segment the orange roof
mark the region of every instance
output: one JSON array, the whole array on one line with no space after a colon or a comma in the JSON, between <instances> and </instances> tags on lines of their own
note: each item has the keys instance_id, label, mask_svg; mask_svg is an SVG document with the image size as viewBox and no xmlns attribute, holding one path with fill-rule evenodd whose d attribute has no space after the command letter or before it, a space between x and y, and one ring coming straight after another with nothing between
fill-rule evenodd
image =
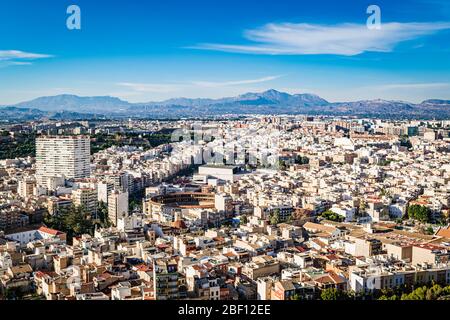
<instances>
[{"instance_id":1,"label":"orange roof","mask_svg":"<svg viewBox=\"0 0 450 320\"><path fill-rule=\"evenodd\" d=\"M172 223L172 227L178 229L187 229L187 227L184 221L182 220L178 220Z\"/></svg>"},{"instance_id":2,"label":"orange roof","mask_svg":"<svg viewBox=\"0 0 450 320\"><path fill-rule=\"evenodd\" d=\"M62 232L42 226L42 227L39 228L38 231L49 234L54 235L54 236L62 234Z\"/></svg>"},{"instance_id":3,"label":"orange roof","mask_svg":"<svg viewBox=\"0 0 450 320\"><path fill-rule=\"evenodd\" d=\"M336 283L342 283L346 281L336 273L333 271L329 271L329 275L332 280Z\"/></svg>"},{"instance_id":4,"label":"orange roof","mask_svg":"<svg viewBox=\"0 0 450 320\"><path fill-rule=\"evenodd\" d=\"M137 271L141 271L146 272L152 270L149 267L143 264L144 265L140 265L136 266Z\"/></svg>"},{"instance_id":5,"label":"orange roof","mask_svg":"<svg viewBox=\"0 0 450 320\"><path fill-rule=\"evenodd\" d=\"M315 243L321 247L323 248L326 247L326 244L318 239L312 239L311 241Z\"/></svg>"},{"instance_id":6,"label":"orange roof","mask_svg":"<svg viewBox=\"0 0 450 320\"><path fill-rule=\"evenodd\" d=\"M450 226L446 227L448 228L440 228L440 229L437 233L436 235L439 236L450 239Z\"/></svg>"},{"instance_id":7,"label":"orange roof","mask_svg":"<svg viewBox=\"0 0 450 320\"><path fill-rule=\"evenodd\" d=\"M338 260L340 259L337 255L333 254L330 254L325 256L328 260L332 261L334 260Z\"/></svg>"},{"instance_id":8,"label":"orange roof","mask_svg":"<svg viewBox=\"0 0 450 320\"><path fill-rule=\"evenodd\" d=\"M332 283L337 284L345 282L340 276L335 273L331 271L330 272L313 280L316 282L323 283L323 284Z\"/></svg>"},{"instance_id":9,"label":"orange roof","mask_svg":"<svg viewBox=\"0 0 450 320\"><path fill-rule=\"evenodd\" d=\"M226 252L228 253L224 253L224 256L229 257L234 257L237 255L232 252Z\"/></svg>"}]
</instances>

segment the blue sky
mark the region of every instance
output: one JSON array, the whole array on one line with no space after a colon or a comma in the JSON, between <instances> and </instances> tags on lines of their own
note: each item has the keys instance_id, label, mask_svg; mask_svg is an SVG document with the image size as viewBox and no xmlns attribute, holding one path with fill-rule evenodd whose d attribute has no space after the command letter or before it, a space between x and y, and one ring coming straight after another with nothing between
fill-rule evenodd
<instances>
[{"instance_id":1,"label":"blue sky","mask_svg":"<svg viewBox=\"0 0 450 320\"><path fill-rule=\"evenodd\" d=\"M450 0L411 0L405 1L373 0L312 1L292 0L168 0L162 1L126 0L1 0L0 5L0 104L11 104L41 96L69 93L85 96L98 95L110 95L134 102L155 101L175 97L219 97L236 95L250 91L261 91L271 88L292 93L315 93L331 101L348 101L377 98L403 100L415 102L430 98L450 99ZM82 30L68 30L66 26L66 8L74 3L81 8ZM373 4L380 6L382 22L380 30L370 30L366 28L367 7Z\"/></svg>"}]
</instances>

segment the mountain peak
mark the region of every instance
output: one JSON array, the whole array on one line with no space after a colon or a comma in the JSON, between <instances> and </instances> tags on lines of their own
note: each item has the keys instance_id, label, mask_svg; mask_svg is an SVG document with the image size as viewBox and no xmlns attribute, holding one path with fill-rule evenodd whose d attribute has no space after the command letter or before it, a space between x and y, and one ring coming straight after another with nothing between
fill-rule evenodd
<instances>
[{"instance_id":1,"label":"mountain peak","mask_svg":"<svg viewBox=\"0 0 450 320\"><path fill-rule=\"evenodd\" d=\"M285 95L288 93L282 92L274 89L271 89L267 90L260 94L265 95L278 95L282 94Z\"/></svg>"},{"instance_id":2,"label":"mountain peak","mask_svg":"<svg viewBox=\"0 0 450 320\"><path fill-rule=\"evenodd\" d=\"M237 96L218 99L202 99L180 98L158 102L138 103L130 103L115 97L106 96L82 97L71 94L64 94L56 96L39 98L12 106L20 109L20 113L3 107L1 112L6 113L8 117L15 112L23 114L28 117L30 112L40 118L44 114L50 115L68 113L149 117L160 117L164 116L177 117L207 115L240 114L278 114L282 113L293 114L325 114L348 115L372 115L385 117L397 115L403 117L411 116L416 117L420 116L429 117L448 117L450 113L450 100L429 99L419 104L397 101L390 101L381 99L350 102L331 103L314 94L309 93L291 94L272 89L258 93L247 93Z\"/></svg>"},{"instance_id":3,"label":"mountain peak","mask_svg":"<svg viewBox=\"0 0 450 320\"><path fill-rule=\"evenodd\" d=\"M89 113L92 112L103 111L107 108L120 108L127 107L131 104L116 97L105 96L83 97L71 94L60 94L62 95L40 97L30 101L20 103L14 106L21 108L35 108L43 111L56 112L66 111L71 112L85 112Z\"/></svg>"}]
</instances>

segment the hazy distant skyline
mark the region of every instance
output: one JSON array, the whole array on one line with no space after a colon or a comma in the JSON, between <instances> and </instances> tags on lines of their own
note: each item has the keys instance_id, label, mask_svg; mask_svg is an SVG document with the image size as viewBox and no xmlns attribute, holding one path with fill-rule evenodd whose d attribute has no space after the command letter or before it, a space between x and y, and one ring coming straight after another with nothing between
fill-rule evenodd
<instances>
[{"instance_id":1,"label":"hazy distant skyline","mask_svg":"<svg viewBox=\"0 0 450 320\"><path fill-rule=\"evenodd\" d=\"M101 0L97 1L5 0L0 3L0 105L13 104L43 96L63 94L74 94L82 96L113 96L132 102L159 101L176 97L199 98L217 98L273 89L290 93L314 93L331 102L361 100L378 98L416 102L431 98L450 99L450 2L445 0L371 1L314 1L284 0L279 1L197 0L188 1L184 0L153 1L131 0L125 2ZM66 28L66 8L74 2L81 7L82 30L72 32ZM367 19L366 8L372 4L380 5L382 12L382 30L368 30L365 25Z\"/></svg>"}]
</instances>

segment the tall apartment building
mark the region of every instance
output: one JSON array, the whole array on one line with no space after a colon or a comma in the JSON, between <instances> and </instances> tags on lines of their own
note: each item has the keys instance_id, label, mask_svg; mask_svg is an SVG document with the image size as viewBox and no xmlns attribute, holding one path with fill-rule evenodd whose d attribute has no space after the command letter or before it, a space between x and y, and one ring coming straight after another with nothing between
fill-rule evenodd
<instances>
[{"instance_id":1,"label":"tall apartment building","mask_svg":"<svg viewBox=\"0 0 450 320\"><path fill-rule=\"evenodd\" d=\"M35 181L31 179L27 178L25 178L23 179L18 181L18 185L17 192L22 198L27 198L33 195L35 185Z\"/></svg>"},{"instance_id":2,"label":"tall apartment building","mask_svg":"<svg viewBox=\"0 0 450 320\"><path fill-rule=\"evenodd\" d=\"M73 191L72 194L73 204L76 206L81 206L85 208L89 213L95 216L97 212L98 201L98 197L97 190L92 188L81 188L83 189L78 189Z\"/></svg>"},{"instance_id":3,"label":"tall apartment building","mask_svg":"<svg viewBox=\"0 0 450 320\"><path fill-rule=\"evenodd\" d=\"M4 231L22 227L28 224L29 222L28 218L27 216L22 214L17 210L15 210L7 206L2 206L4 207L0 207L0 230Z\"/></svg>"},{"instance_id":4,"label":"tall apartment building","mask_svg":"<svg viewBox=\"0 0 450 320\"><path fill-rule=\"evenodd\" d=\"M53 187L51 181L56 178L75 179L86 178L90 176L90 138L86 136L43 136L36 139L36 177L38 185L44 186L49 188Z\"/></svg>"},{"instance_id":5,"label":"tall apartment building","mask_svg":"<svg viewBox=\"0 0 450 320\"><path fill-rule=\"evenodd\" d=\"M108 202L108 198L111 193L114 189L114 184L113 184L109 182L99 182L97 186L98 196L98 202L102 202L105 204L109 203Z\"/></svg>"},{"instance_id":6,"label":"tall apartment building","mask_svg":"<svg viewBox=\"0 0 450 320\"><path fill-rule=\"evenodd\" d=\"M125 216L128 216L129 210L128 196L128 192L112 191L108 198L108 216L111 223L115 226L117 226L118 219Z\"/></svg>"},{"instance_id":7,"label":"tall apartment building","mask_svg":"<svg viewBox=\"0 0 450 320\"><path fill-rule=\"evenodd\" d=\"M48 197L47 200L46 206L48 211L50 215L55 215L59 214L64 210L69 209L73 204L72 200L71 198L61 197Z\"/></svg>"},{"instance_id":8,"label":"tall apartment building","mask_svg":"<svg viewBox=\"0 0 450 320\"><path fill-rule=\"evenodd\" d=\"M161 258L163 259L153 259L153 279L154 292L155 300L171 300L178 299L180 296L178 282L179 278L177 262L173 259Z\"/></svg>"}]
</instances>

